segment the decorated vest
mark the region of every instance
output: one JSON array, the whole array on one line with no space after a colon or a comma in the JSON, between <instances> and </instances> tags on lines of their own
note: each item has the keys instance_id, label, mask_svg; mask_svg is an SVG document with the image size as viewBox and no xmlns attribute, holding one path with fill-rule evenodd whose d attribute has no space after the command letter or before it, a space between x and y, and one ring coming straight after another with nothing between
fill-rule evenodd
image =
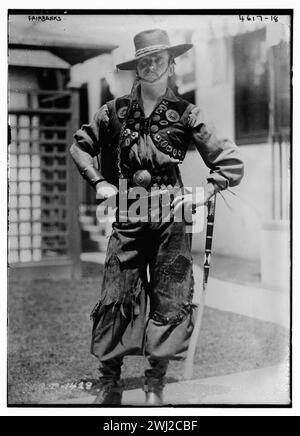
<instances>
[{"instance_id":1,"label":"decorated vest","mask_svg":"<svg viewBox=\"0 0 300 436\"><path fill-rule=\"evenodd\" d=\"M122 172L122 156L126 155L126 149L129 150L135 143L139 143L140 136L145 134L150 136L156 147L162 152L170 156L183 161L189 144L189 139L186 125L186 121L183 116L190 103L182 99L177 97L173 100L163 99L156 107L148 118L145 118L137 100L131 101L128 95L107 103L110 116L109 137L110 147L115 163L119 168L114 168L115 177ZM107 178L111 179L111 175Z\"/></svg>"}]
</instances>

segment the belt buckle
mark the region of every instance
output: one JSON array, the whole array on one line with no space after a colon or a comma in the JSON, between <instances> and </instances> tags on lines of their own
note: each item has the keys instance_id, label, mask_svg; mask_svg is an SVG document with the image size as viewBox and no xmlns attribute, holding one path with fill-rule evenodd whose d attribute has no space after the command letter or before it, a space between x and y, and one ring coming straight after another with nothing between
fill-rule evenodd
<instances>
[{"instance_id":1,"label":"belt buckle","mask_svg":"<svg viewBox=\"0 0 300 436\"><path fill-rule=\"evenodd\" d=\"M133 175L132 179L133 183L133 186L140 186L146 188L151 184L152 178L152 177L149 171L145 169L140 169L142 170L137 170Z\"/></svg>"}]
</instances>

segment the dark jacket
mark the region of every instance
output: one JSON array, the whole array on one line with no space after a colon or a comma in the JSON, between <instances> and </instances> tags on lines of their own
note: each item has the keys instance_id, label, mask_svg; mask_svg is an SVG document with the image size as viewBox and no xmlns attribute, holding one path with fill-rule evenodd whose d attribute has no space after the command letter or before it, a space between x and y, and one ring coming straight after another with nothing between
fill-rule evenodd
<instances>
[{"instance_id":1,"label":"dark jacket","mask_svg":"<svg viewBox=\"0 0 300 436\"><path fill-rule=\"evenodd\" d=\"M101 107L96 113L91 123L83 126L74 135L75 141L70 150L73 159L81 174L92 184L100 178L104 178L109 182L117 186L119 177L129 177L138 169L147 169L152 173L159 174L160 168L165 167L169 156L183 161L190 143L194 143L208 168L211 170L207 180L217 184L221 190L239 184L243 174L243 163L237 146L230 139L218 138L214 129L205 122L201 110L194 105L176 96L169 87L149 117L145 119L142 103L137 92L132 98L127 95L109 102ZM145 150L152 148L158 150L157 155L161 156L154 164L152 159L143 157L132 165L128 161L128 152L135 147L138 148L143 144ZM93 167L93 158L100 154L100 170ZM175 171L179 180L180 178L179 165L175 165Z\"/></svg>"}]
</instances>

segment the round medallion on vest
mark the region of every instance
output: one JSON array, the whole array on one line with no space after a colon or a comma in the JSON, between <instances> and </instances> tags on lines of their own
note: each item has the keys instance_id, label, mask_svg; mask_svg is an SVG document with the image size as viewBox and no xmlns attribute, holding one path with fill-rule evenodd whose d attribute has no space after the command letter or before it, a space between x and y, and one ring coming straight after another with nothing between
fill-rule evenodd
<instances>
[{"instance_id":1,"label":"round medallion on vest","mask_svg":"<svg viewBox=\"0 0 300 436\"><path fill-rule=\"evenodd\" d=\"M126 115L127 110L127 106L124 106L122 107L118 110L117 115L120 119L124 119Z\"/></svg>"},{"instance_id":2,"label":"round medallion on vest","mask_svg":"<svg viewBox=\"0 0 300 436\"><path fill-rule=\"evenodd\" d=\"M156 125L152 125L150 129L152 131L150 132L156 133L159 129L160 128Z\"/></svg>"},{"instance_id":3,"label":"round medallion on vest","mask_svg":"<svg viewBox=\"0 0 300 436\"><path fill-rule=\"evenodd\" d=\"M170 109L166 111L166 117L168 121L175 122L179 121L180 117L178 112L174 110Z\"/></svg>"}]
</instances>

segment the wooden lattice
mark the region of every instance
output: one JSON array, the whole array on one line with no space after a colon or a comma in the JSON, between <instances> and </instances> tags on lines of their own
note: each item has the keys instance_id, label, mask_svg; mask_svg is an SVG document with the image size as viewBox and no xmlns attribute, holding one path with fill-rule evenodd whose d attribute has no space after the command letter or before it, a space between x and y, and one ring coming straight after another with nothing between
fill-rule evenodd
<instances>
[{"instance_id":1,"label":"wooden lattice","mask_svg":"<svg viewBox=\"0 0 300 436\"><path fill-rule=\"evenodd\" d=\"M9 146L9 260L11 264L22 262L31 262L70 255L70 214L68 198L71 192L68 176L68 152L70 136L71 102L71 92L45 91L26 93L28 105L23 109L10 109L9 122L11 129L11 142Z\"/></svg>"}]
</instances>

